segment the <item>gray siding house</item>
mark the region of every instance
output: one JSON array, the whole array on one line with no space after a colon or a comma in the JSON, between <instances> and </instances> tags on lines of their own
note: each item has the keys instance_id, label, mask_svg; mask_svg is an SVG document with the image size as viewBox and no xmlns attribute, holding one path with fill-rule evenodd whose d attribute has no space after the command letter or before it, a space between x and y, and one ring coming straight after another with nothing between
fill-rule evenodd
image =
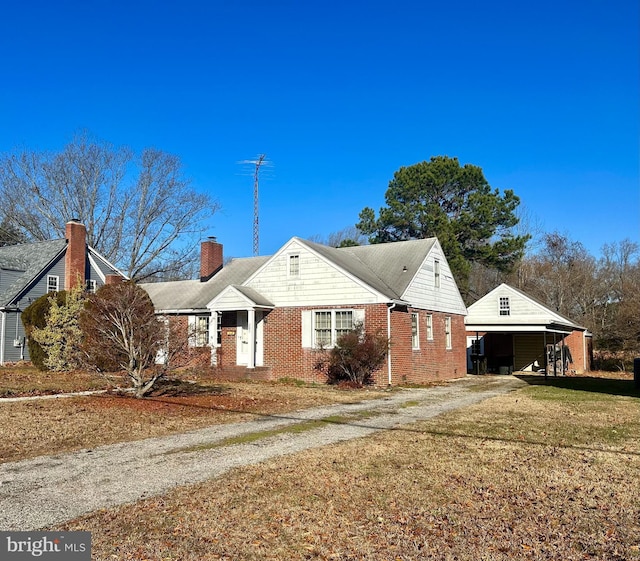
<instances>
[{"instance_id":1,"label":"gray siding house","mask_svg":"<svg viewBox=\"0 0 640 561\"><path fill-rule=\"evenodd\" d=\"M94 291L105 283L118 282L127 277L92 248L86 244L86 227L78 221L70 221L66 226L65 238L10 246L0 247L0 365L30 359L21 317L22 311L31 303L46 293L69 289L79 282L86 286L87 290Z\"/></svg>"}]
</instances>

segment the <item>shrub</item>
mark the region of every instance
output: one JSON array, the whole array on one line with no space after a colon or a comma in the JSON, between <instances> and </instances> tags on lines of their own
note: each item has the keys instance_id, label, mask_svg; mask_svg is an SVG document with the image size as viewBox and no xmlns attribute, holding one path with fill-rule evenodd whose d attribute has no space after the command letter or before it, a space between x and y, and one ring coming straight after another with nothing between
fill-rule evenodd
<instances>
[{"instance_id":1,"label":"shrub","mask_svg":"<svg viewBox=\"0 0 640 561\"><path fill-rule=\"evenodd\" d=\"M56 293L46 294L36 300L23 310L21 317L27 339L30 359L33 365L41 370L47 370L46 362L47 358L47 351L33 337L33 331L37 328L41 329L45 327L47 322L47 316L51 307L51 303L54 298L58 306L62 306L66 301L66 291L60 291Z\"/></svg>"},{"instance_id":2,"label":"shrub","mask_svg":"<svg viewBox=\"0 0 640 561\"><path fill-rule=\"evenodd\" d=\"M389 340L383 332L370 333L365 331L362 324L357 324L352 331L347 332L339 337L334 348L327 351L316 363L316 369L324 371L330 384L340 384L346 382L359 387L373 383L373 374L383 365L389 351Z\"/></svg>"}]
</instances>

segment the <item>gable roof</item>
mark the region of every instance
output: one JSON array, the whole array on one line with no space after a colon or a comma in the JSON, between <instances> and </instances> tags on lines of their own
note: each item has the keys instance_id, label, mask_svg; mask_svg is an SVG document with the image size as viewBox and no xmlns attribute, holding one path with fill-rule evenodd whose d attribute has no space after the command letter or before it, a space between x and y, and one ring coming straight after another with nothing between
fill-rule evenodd
<instances>
[{"instance_id":1,"label":"gable roof","mask_svg":"<svg viewBox=\"0 0 640 561\"><path fill-rule=\"evenodd\" d=\"M156 311L162 312L194 310L205 311L208 304L226 288L232 285L241 285L271 257L260 256L249 258L238 258L234 259L206 282L202 282L198 280L172 281L153 283L145 283L139 284L150 296L154 304Z\"/></svg>"},{"instance_id":2,"label":"gable roof","mask_svg":"<svg viewBox=\"0 0 640 561\"><path fill-rule=\"evenodd\" d=\"M379 292L391 300L401 300L405 292L427 256L436 243L436 237L423 239L339 248L334 248L298 239L298 241L309 247L344 270Z\"/></svg>"},{"instance_id":3,"label":"gable roof","mask_svg":"<svg viewBox=\"0 0 640 561\"><path fill-rule=\"evenodd\" d=\"M272 303L257 292L244 285L274 258L287 249L292 242L296 242L304 246L324 260L391 300L402 300L404 294L432 249L437 242L436 238L432 238L353 247L335 248L294 237L273 256L265 256L234 259L206 282L197 280L173 281L141 284L151 298L157 311L164 312L206 311L208 305L231 285L259 306L272 307Z\"/></svg>"},{"instance_id":4,"label":"gable roof","mask_svg":"<svg viewBox=\"0 0 640 561\"><path fill-rule=\"evenodd\" d=\"M0 306L9 306L27 287L36 278L55 260L64 253L67 243L65 238L60 239L8 246L0 247L0 268L23 272L18 278L0 293Z\"/></svg>"},{"instance_id":5,"label":"gable roof","mask_svg":"<svg viewBox=\"0 0 640 561\"><path fill-rule=\"evenodd\" d=\"M464 321L468 329L482 331L502 331L506 332L525 331L532 331L545 329L550 331L557 330L576 330L585 331L586 329L551 309L546 304L522 291L505 283L502 283L473 304L468 307L468 314ZM498 306L491 306L491 311L487 313L487 303L492 302L501 296L515 296L527 304L526 313L518 313L514 308L514 301L510 303L511 310L517 312L506 316L500 316Z\"/></svg>"}]
</instances>

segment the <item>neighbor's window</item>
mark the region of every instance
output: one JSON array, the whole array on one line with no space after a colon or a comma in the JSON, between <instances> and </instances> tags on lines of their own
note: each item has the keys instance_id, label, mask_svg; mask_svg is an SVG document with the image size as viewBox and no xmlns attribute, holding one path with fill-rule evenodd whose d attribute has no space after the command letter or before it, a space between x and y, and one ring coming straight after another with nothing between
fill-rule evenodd
<instances>
[{"instance_id":1,"label":"neighbor's window","mask_svg":"<svg viewBox=\"0 0 640 561\"><path fill-rule=\"evenodd\" d=\"M216 336L217 345L221 345L222 337L222 312L217 312L216 315L217 318L216 323L216 328L217 338Z\"/></svg>"},{"instance_id":2,"label":"neighbor's window","mask_svg":"<svg viewBox=\"0 0 640 561\"><path fill-rule=\"evenodd\" d=\"M47 278L47 292L58 292L59 290L59 276L52 275L48 275Z\"/></svg>"},{"instance_id":3,"label":"neighbor's window","mask_svg":"<svg viewBox=\"0 0 640 561\"><path fill-rule=\"evenodd\" d=\"M445 317L445 331L446 349L451 349L452 347L451 323L451 317Z\"/></svg>"},{"instance_id":4,"label":"neighbor's window","mask_svg":"<svg viewBox=\"0 0 640 561\"><path fill-rule=\"evenodd\" d=\"M196 346L200 347L208 345L209 341L209 326L210 316L196 316L196 325L195 323L196 331Z\"/></svg>"},{"instance_id":5,"label":"neighbor's window","mask_svg":"<svg viewBox=\"0 0 640 561\"><path fill-rule=\"evenodd\" d=\"M411 313L411 323L412 345L412 349L419 349L419 341L418 318L418 313Z\"/></svg>"},{"instance_id":6,"label":"neighbor's window","mask_svg":"<svg viewBox=\"0 0 640 561\"><path fill-rule=\"evenodd\" d=\"M299 254L293 254L289 255L288 266L288 276L291 278L295 278L299 277L300 273L300 258Z\"/></svg>"},{"instance_id":7,"label":"neighbor's window","mask_svg":"<svg viewBox=\"0 0 640 561\"><path fill-rule=\"evenodd\" d=\"M509 297L500 297L499 300L499 315L502 316L510 316L510 306Z\"/></svg>"},{"instance_id":8,"label":"neighbor's window","mask_svg":"<svg viewBox=\"0 0 640 561\"><path fill-rule=\"evenodd\" d=\"M441 283L440 278L440 261L436 259L435 261L434 259L434 287L439 288Z\"/></svg>"},{"instance_id":9,"label":"neighbor's window","mask_svg":"<svg viewBox=\"0 0 640 561\"><path fill-rule=\"evenodd\" d=\"M426 334L427 340L433 340L433 315L431 314L427 314L426 319Z\"/></svg>"},{"instance_id":10,"label":"neighbor's window","mask_svg":"<svg viewBox=\"0 0 640 561\"><path fill-rule=\"evenodd\" d=\"M94 280L87 280L86 283L86 290L91 293L95 293L97 289L97 282Z\"/></svg>"},{"instance_id":11,"label":"neighbor's window","mask_svg":"<svg viewBox=\"0 0 640 561\"><path fill-rule=\"evenodd\" d=\"M316 311L313 316L314 326L314 347L329 347L334 346L340 336L353 330L354 326L354 314L352 310L329 310L325 311Z\"/></svg>"}]
</instances>

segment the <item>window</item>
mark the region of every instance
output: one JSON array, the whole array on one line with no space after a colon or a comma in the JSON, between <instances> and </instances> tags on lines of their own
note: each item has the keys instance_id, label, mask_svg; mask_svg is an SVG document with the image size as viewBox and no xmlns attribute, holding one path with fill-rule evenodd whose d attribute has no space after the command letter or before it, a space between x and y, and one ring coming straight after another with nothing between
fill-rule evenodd
<instances>
[{"instance_id":1,"label":"window","mask_svg":"<svg viewBox=\"0 0 640 561\"><path fill-rule=\"evenodd\" d=\"M419 341L418 318L418 313L411 313L411 325L412 345L412 349L419 349Z\"/></svg>"},{"instance_id":2,"label":"window","mask_svg":"<svg viewBox=\"0 0 640 561\"><path fill-rule=\"evenodd\" d=\"M509 297L500 297L499 300L499 315L502 316L510 316L510 306Z\"/></svg>"},{"instance_id":3,"label":"window","mask_svg":"<svg viewBox=\"0 0 640 561\"><path fill-rule=\"evenodd\" d=\"M196 331L195 336L196 346L201 347L208 345L209 341L209 324L210 316L196 316L196 320L195 325Z\"/></svg>"},{"instance_id":4,"label":"window","mask_svg":"<svg viewBox=\"0 0 640 561\"><path fill-rule=\"evenodd\" d=\"M436 259L435 261L434 259L434 285L436 288L440 288L441 281L440 280L440 261Z\"/></svg>"},{"instance_id":5,"label":"window","mask_svg":"<svg viewBox=\"0 0 640 561\"><path fill-rule=\"evenodd\" d=\"M451 324L451 317L445 317L445 333L446 349L452 349L452 345Z\"/></svg>"},{"instance_id":6,"label":"window","mask_svg":"<svg viewBox=\"0 0 640 561\"><path fill-rule=\"evenodd\" d=\"M289 255L288 264L288 278L298 278L300 275L300 258L299 254L293 254Z\"/></svg>"},{"instance_id":7,"label":"window","mask_svg":"<svg viewBox=\"0 0 640 561\"><path fill-rule=\"evenodd\" d=\"M216 336L217 345L221 345L222 337L222 312L217 312L216 314L217 318L216 323L216 328L217 338Z\"/></svg>"},{"instance_id":8,"label":"window","mask_svg":"<svg viewBox=\"0 0 640 561\"><path fill-rule=\"evenodd\" d=\"M351 310L332 310L328 311L316 311L313 316L314 324L314 347L329 347L334 346L340 336L352 330L354 326L354 312Z\"/></svg>"},{"instance_id":9,"label":"window","mask_svg":"<svg viewBox=\"0 0 640 561\"><path fill-rule=\"evenodd\" d=\"M47 278L47 292L58 292L59 290L59 276L52 275L48 275Z\"/></svg>"},{"instance_id":10,"label":"window","mask_svg":"<svg viewBox=\"0 0 640 561\"><path fill-rule=\"evenodd\" d=\"M97 288L97 282L94 280L87 280L86 283L86 288L87 292L94 293L96 292Z\"/></svg>"},{"instance_id":11,"label":"window","mask_svg":"<svg viewBox=\"0 0 640 561\"><path fill-rule=\"evenodd\" d=\"M429 313L426 317L426 334L427 340L433 340L433 315Z\"/></svg>"},{"instance_id":12,"label":"window","mask_svg":"<svg viewBox=\"0 0 640 561\"><path fill-rule=\"evenodd\" d=\"M472 340L471 341L471 354L474 355L481 355L482 353L482 339L474 339Z\"/></svg>"}]
</instances>

